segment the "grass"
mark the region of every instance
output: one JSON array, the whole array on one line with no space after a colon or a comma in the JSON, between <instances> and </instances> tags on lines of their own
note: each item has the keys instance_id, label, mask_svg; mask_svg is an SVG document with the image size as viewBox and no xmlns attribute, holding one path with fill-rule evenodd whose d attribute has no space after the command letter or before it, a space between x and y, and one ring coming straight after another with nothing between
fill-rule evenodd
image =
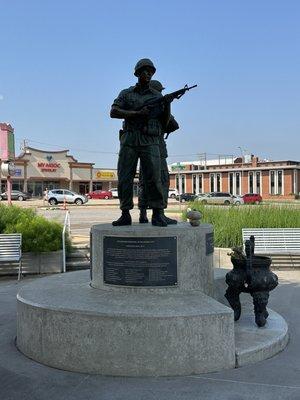
<instances>
[{"instance_id":1,"label":"grass","mask_svg":"<svg viewBox=\"0 0 300 400\"><path fill-rule=\"evenodd\" d=\"M215 247L233 247L237 245L242 245L242 228L300 228L300 210L292 206L264 205L243 206L239 207L235 206L224 207L212 206L207 206L194 202L189 204L190 208L198 210L203 214L202 222L211 223L214 227ZM183 219L186 220L186 210L183 213Z\"/></svg>"}]
</instances>

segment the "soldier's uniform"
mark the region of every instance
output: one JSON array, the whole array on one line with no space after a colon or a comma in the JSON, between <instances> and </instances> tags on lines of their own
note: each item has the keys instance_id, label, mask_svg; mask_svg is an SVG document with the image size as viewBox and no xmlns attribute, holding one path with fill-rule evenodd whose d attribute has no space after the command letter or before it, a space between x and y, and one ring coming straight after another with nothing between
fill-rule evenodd
<instances>
[{"instance_id":1,"label":"soldier's uniform","mask_svg":"<svg viewBox=\"0 0 300 400\"><path fill-rule=\"evenodd\" d=\"M163 206L165 210L168 204L168 200L169 186L170 181L168 168L167 161L168 156L166 142L163 134L159 138L160 165L161 180L163 191ZM142 170L140 171L139 184L139 190L138 205L139 209L151 208L148 203L145 191L145 187ZM169 133L173 132L179 128L178 124L174 117L171 115L170 119L163 133Z\"/></svg>"},{"instance_id":2,"label":"soldier's uniform","mask_svg":"<svg viewBox=\"0 0 300 400\"><path fill-rule=\"evenodd\" d=\"M145 182L145 194L149 207L156 209L163 209L164 205L162 183L161 185L160 154L159 145L162 132L162 124L160 120L161 107L157 107L157 111L151 114L150 118L127 118L123 126L123 133L120 139L121 145L118 162L118 192L121 210L129 210L133 208L133 183L138 160L139 158ZM112 104L124 110L136 111L147 105L147 103L162 97L161 93L149 87L144 90L138 84L122 91Z\"/></svg>"}]
</instances>

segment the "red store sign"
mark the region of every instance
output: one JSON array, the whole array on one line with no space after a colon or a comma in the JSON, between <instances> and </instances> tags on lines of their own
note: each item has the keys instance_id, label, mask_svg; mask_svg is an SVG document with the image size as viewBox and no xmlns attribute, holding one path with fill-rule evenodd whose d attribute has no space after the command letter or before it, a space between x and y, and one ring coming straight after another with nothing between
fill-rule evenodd
<instances>
[{"instance_id":1,"label":"red store sign","mask_svg":"<svg viewBox=\"0 0 300 400\"><path fill-rule=\"evenodd\" d=\"M38 169L39 167L42 172L55 172L61 167L60 163L50 163L38 162Z\"/></svg>"}]
</instances>

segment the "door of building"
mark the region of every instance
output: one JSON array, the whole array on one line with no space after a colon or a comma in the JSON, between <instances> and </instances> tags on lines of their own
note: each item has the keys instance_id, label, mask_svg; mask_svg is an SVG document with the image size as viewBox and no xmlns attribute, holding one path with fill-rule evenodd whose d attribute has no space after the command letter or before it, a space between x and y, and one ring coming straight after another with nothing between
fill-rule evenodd
<instances>
[{"instance_id":1,"label":"door of building","mask_svg":"<svg viewBox=\"0 0 300 400\"><path fill-rule=\"evenodd\" d=\"M80 182L79 185L79 193L83 195L84 195L89 192L89 183L84 182Z\"/></svg>"}]
</instances>

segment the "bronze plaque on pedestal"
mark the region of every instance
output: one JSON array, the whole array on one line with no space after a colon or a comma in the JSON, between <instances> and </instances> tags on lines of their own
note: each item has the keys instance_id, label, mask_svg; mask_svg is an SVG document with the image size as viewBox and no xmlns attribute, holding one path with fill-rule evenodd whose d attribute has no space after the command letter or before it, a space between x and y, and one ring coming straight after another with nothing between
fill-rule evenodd
<instances>
[{"instance_id":1,"label":"bronze plaque on pedestal","mask_svg":"<svg viewBox=\"0 0 300 400\"><path fill-rule=\"evenodd\" d=\"M173 236L169 237L150 237L146 238L142 237L127 237L105 236L103 240L103 249L104 283L108 284L128 286L173 286L177 284L177 237Z\"/></svg>"}]
</instances>

